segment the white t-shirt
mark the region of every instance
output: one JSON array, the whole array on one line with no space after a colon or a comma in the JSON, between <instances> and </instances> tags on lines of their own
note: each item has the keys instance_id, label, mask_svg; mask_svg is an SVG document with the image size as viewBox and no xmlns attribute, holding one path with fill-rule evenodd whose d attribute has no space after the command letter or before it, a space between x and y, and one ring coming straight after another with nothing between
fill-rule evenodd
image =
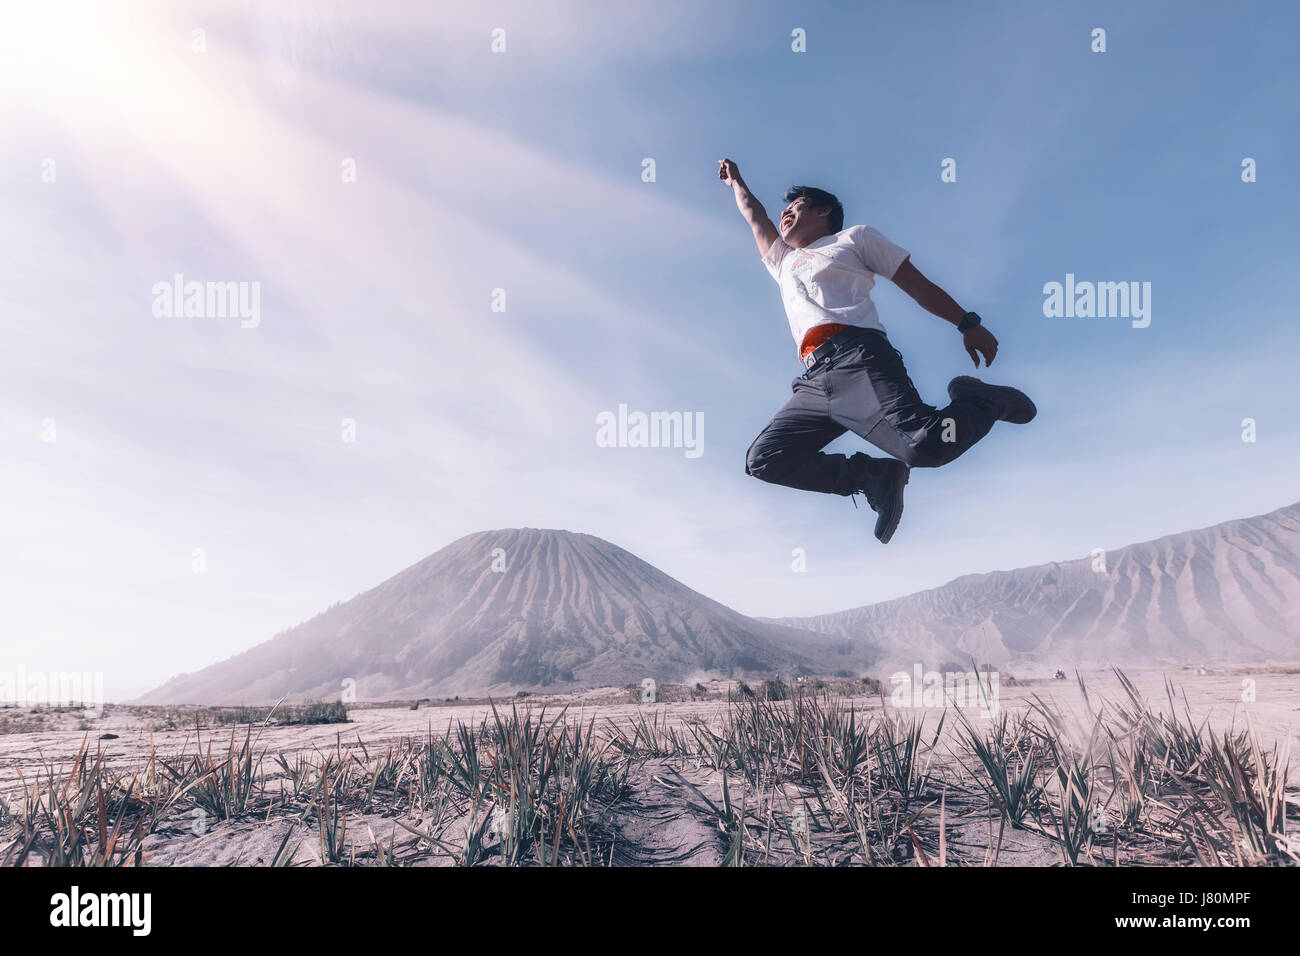
<instances>
[{"instance_id":1,"label":"white t-shirt","mask_svg":"<svg viewBox=\"0 0 1300 956\"><path fill-rule=\"evenodd\" d=\"M790 327L798 350L809 330L820 325L833 323L884 330L870 296L877 275L892 278L909 253L871 227L856 225L831 235L822 237L803 249L794 249L778 236L762 260L780 287Z\"/></svg>"}]
</instances>

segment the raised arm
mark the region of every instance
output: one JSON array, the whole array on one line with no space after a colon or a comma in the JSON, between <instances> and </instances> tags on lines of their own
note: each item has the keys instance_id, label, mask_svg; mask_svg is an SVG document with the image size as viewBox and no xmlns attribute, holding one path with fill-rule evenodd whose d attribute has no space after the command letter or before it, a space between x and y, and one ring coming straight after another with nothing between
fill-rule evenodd
<instances>
[{"instance_id":1,"label":"raised arm","mask_svg":"<svg viewBox=\"0 0 1300 956\"><path fill-rule=\"evenodd\" d=\"M737 207L751 228L760 254L766 256L771 246L779 237L779 232L768 216L763 206L751 192L741 177L735 163L729 159L719 160L719 179L733 188Z\"/></svg>"}]
</instances>

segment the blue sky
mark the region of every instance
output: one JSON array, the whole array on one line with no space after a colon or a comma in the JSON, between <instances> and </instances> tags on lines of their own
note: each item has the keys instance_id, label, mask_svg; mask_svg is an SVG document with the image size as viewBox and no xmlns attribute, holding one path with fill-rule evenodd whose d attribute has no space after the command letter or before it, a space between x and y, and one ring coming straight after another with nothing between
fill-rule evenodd
<instances>
[{"instance_id":1,"label":"blue sky","mask_svg":"<svg viewBox=\"0 0 1300 956\"><path fill-rule=\"evenodd\" d=\"M502 4L449 4L47 3L5 13L0 79L6 346L0 359L2 667L104 671L111 698L228 656L365 589L468 532L514 526L571 528L608 538L708 595L749 614L808 614L851 607L941 584L960 574L1059 560L1278 507L1296 501L1295 359L1300 347L1291 283L1296 261L1297 13L1293 3L1216 6L1046 3L776 4ZM764 485L743 474L744 454L799 372L779 297L715 168L728 155L773 214L790 183L819 184L842 197L848 224L869 223L909 250L918 267L986 321L1002 344L988 380L1025 387L1041 410L1030 427L1002 426L955 464L913 473L901 530L887 549L874 542L866 505ZM947 379L972 370L954 332L885 283L875 293L882 320L923 396L940 405ZM1042 286L1065 277L1152 283L1152 321L1044 318ZM194 280L260 282L261 322L153 316L150 287L178 272ZM596 446L596 415L618 408L704 413L704 453ZM1107 29L1107 53L1090 52L1092 28ZM957 160L957 183L939 181L944 157ZM1258 182L1241 182L1242 158L1257 160ZM792 29L807 31L807 53L790 51ZM506 53L491 53L491 30L505 28ZM1240 440L1244 417L1257 420L1257 442ZM507 311L490 310L492 289L506 289ZM356 420L356 442L341 441L341 419ZM791 571L792 549L805 550L807 572ZM343 159L356 160L356 182L341 181ZM656 182L641 181L644 158L655 159Z\"/></svg>"}]
</instances>

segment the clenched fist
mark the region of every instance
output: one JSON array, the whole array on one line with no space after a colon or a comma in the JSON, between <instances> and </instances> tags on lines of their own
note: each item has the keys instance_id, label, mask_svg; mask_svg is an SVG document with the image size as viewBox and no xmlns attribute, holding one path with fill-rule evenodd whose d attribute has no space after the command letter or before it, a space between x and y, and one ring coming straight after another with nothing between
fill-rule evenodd
<instances>
[{"instance_id":1,"label":"clenched fist","mask_svg":"<svg viewBox=\"0 0 1300 956\"><path fill-rule=\"evenodd\" d=\"M737 165L731 159L723 159L718 161L719 165L718 175L720 180L730 186L741 180Z\"/></svg>"}]
</instances>

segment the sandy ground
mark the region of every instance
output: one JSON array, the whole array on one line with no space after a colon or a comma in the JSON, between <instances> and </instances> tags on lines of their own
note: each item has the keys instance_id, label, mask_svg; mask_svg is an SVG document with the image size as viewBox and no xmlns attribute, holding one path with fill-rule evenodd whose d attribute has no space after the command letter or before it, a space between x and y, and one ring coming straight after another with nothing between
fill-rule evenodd
<instances>
[{"instance_id":1,"label":"sandy ground","mask_svg":"<svg viewBox=\"0 0 1300 956\"><path fill-rule=\"evenodd\" d=\"M630 779L624 813L610 824L617 837L611 859L616 863L718 865L727 847L704 801L722 802L719 774L679 762L655 759L642 763ZM1167 711L1165 678L1174 682L1180 716L1184 706L1197 724L1206 719L1215 732L1251 725L1265 747L1285 743L1300 721L1300 672L1182 672L1130 671L1128 675L1155 710ZM77 715L67 715L68 729L0 735L0 795L14 795L44 767L67 768L88 736L90 749L101 748L110 770L139 770L154 746L160 755L194 751L195 730L150 731L143 720L111 708L87 730L76 729ZM353 709L347 724L266 727L255 730L259 749L269 753L382 751L388 741L440 732L457 722L476 723L492 714L486 702ZM188 817L177 817L146 842L146 862L155 865L268 864L288 828L303 845L296 859L305 864L319 857L316 819L297 821L269 817L217 824L200 835L191 831ZM595 721L598 730L627 725L636 716L653 716L678 727L698 718L719 726L727 705L717 700L649 704L625 703L627 691L611 689L550 698L539 696L497 704L556 715L565 706L569 718ZM1118 680L1111 672L1084 673L1088 705L1076 680L1041 680L1000 687L1000 706L1013 715L1029 708L1036 697L1085 718L1089 704L1093 711L1125 698ZM988 812L954 803L947 811L947 855L979 865L993 839ZM348 820L350 838L372 848L376 837L387 846L419 843L389 816L358 814ZM1058 862L1059 854L1044 838L1016 832L1004 834L998 862L1043 865ZM937 723L942 709L899 708L888 700L864 696L845 700L861 713L897 713L909 720L924 712L927 728ZM935 753L937 761L951 760L953 720L948 719ZM232 732L227 728L201 734L205 746L211 739L214 754L224 753ZM435 864L413 852L405 862ZM968 707L967 713L978 723L979 710Z\"/></svg>"}]
</instances>

